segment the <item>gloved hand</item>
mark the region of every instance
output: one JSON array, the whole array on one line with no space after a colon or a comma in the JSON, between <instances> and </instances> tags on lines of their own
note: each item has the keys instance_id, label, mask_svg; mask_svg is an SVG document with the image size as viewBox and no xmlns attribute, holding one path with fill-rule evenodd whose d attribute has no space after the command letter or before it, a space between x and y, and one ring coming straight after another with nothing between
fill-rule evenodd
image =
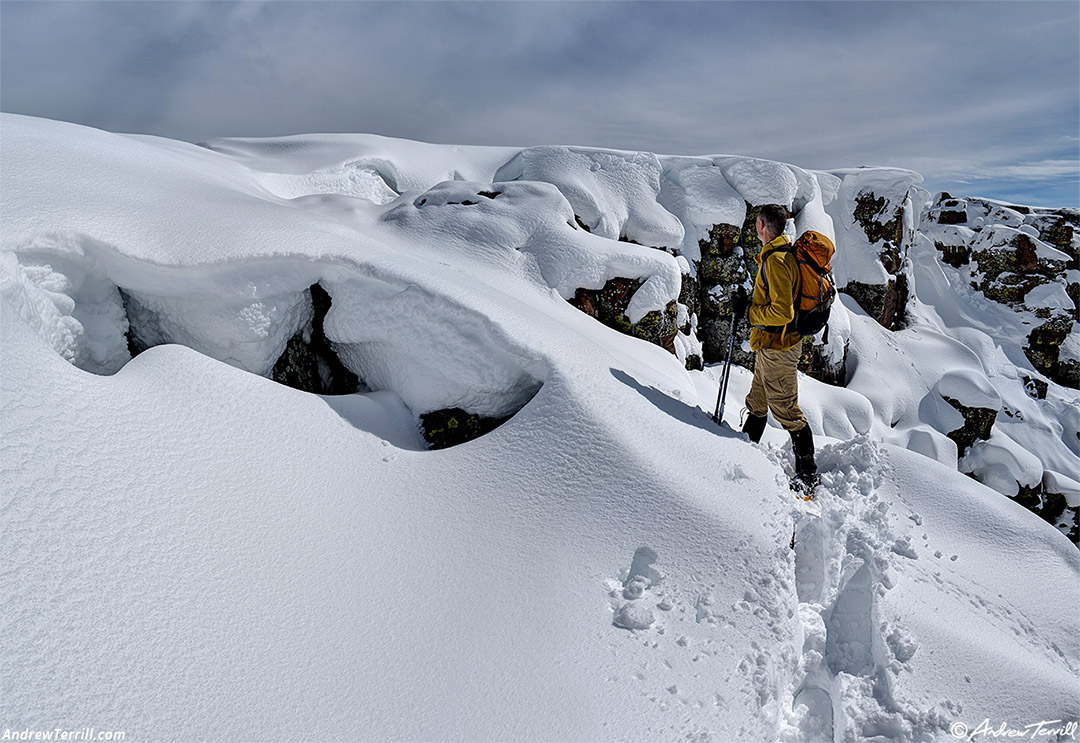
<instances>
[{"instance_id":1,"label":"gloved hand","mask_svg":"<svg viewBox=\"0 0 1080 743\"><path fill-rule=\"evenodd\" d=\"M749 299L746 290L743 286L738 286L733 293L731 299L731 303L733 315L740 318L746 314L749 304Z\"/></svg>"}]
</instances>

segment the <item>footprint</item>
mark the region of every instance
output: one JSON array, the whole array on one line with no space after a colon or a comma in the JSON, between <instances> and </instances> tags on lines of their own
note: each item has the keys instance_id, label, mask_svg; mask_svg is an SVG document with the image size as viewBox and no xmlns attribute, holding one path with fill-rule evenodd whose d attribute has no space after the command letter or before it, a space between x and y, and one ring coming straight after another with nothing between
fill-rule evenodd
<instances>
[{"instance_id":1,"label":"footprint","mask_svg":"<svg viewBox=\"0 0 1080 743\"><path fill-rule=\"evenodd\" d=\"M868 564L864 564L848 581L838 596L827 621L826 657L830 671L834 674L842 672L857 676L872 671L873 661L871 649L873 628L872 623L872 574Z\"/></svg>"},{"instance_id":2,"label":"footprint","mask_svg":"<svg viewBox=\"0 0 1080 743\"><path fill-rule=\"evenodd\" d=\"M803 704L807 707L807 711L801 722L801 731L808 741L833 740L834 734L833 705L830 694L823 689L816 687L807 687L798 693L794 701L795 708Z\"/></svg>"},{"instance_id":3,"label":"footprint","mask_svg":"<svg viewBox=\"0 0 1080 743\"><path fill-rule=\"evenodd\" d=\"M795 541L795 562L796 592L799 603L817 603L822 601L824 591L826 574L825 535L821 519L817 518L802 519L798 524L798 535Z\"/></svg>"},{"instance_id":4,"label":"footprint","mask_svg":"<svg viewBox=\"0 0 1080 743\"><path fill-rule=\"evenodd\" d=\"M656 551L647 546L642 546L635 551L627 577L623 585L627 585L640 576L648 579L650 585L658 584L663 578L663 574L651 566L659 559Z\"/></svg>"},{"instance_id":5,"label":"footprint","mask_svg":"<svg viewBox=\"0 0 1080 743\"><path fill-rule=\"evenodd\" d=\"M646 594L647 590L662 580L663 575L652 566L658 558L657 553L646 545L636 550L623 585L622 596L626 601L616 610L613 619L613 624L618 627L631 630L649 629L655 622L655 616L648 602L641 600Z\"/></svg>"}]
</instances>

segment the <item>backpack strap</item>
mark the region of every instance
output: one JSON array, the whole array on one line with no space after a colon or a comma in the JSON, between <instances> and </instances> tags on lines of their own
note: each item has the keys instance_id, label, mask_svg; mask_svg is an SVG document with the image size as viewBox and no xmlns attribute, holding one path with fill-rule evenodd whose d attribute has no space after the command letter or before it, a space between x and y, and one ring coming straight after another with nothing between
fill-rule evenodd
<instances>
[{"instance_id":1,"label":"backpack strap","mask_svg":"<svg viewBox=\"0 0 1080 743\"><path fill-rule=\"evenodd\" d=\"M795 325L797 316L798 310L794 305L801 293L802 288L801 271L796 270L796 283L793 294L793 306L796 316L791 322L784 326L760 326L765 330L772 333L781 333L781 344L788 329ZM793 257L797 253L794 243L790 243L772 248L762 256L760 272L767 297L771 296L766 269L766 261L773 253L780 252L792 253ZM797 263L802 262L797 259Z\"/></svg>"},{"instance_id":2,"label":"backpack strap","mask_svg":"<svg viewBox=\"0 0 1080 743\"><path fill-rule=\"evenodd\" d=\"M794 254L796 250L793 243L788 243L784 245L775 247L771 249L762 256L761 267L760 271L767 296L770 294L768 279L765 268L767 259L774 253L779 252L786 252ZM801 283L801 272L799 279Z\"/></svg>"}]
</instances>

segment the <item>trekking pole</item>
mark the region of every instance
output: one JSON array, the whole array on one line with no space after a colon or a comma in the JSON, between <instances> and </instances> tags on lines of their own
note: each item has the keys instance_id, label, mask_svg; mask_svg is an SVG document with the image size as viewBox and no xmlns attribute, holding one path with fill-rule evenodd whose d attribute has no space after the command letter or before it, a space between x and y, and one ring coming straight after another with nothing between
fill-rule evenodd
<instances>
[{"instance_id":1,"label":"trekking pole","mask_svg":"<svg viewBox=\"0 0 1080 743\"><path fill-rule=\"evenodd\" d=\"M723 412L726 401L726 394L729 380L737 330L738 318L738 313L732 312L732 320L731 337L729 343L729 347L721 380L716 409L714 413L714 420L719 426L722 422Z\"/></svg>"}]
</instances>

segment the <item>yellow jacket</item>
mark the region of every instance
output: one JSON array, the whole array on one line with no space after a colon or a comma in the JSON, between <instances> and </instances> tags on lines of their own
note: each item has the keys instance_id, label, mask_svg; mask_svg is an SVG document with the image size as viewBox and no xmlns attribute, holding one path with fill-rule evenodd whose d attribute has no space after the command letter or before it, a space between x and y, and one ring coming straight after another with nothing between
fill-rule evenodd
<instances>
[{"instance_id":1,"label":"yellow jacket","mask_svg":"<svg viewBox=\"0 0 1080 743\"><path fill-rule=\"evenodd\" d=\"M789 245L790 241L784 234L766 244L755 258L759 269L754 284L752 300L749 309L749 318L751 326L750 343L751 349L755 351L763 349L788 350L802 341L801 335L795 330L785 330L785 326L795 318L794 298L799 272L794 252L776 249ZM765 285L763 274L767 274L768 292Z\"/></svg>"}]
</instances>

